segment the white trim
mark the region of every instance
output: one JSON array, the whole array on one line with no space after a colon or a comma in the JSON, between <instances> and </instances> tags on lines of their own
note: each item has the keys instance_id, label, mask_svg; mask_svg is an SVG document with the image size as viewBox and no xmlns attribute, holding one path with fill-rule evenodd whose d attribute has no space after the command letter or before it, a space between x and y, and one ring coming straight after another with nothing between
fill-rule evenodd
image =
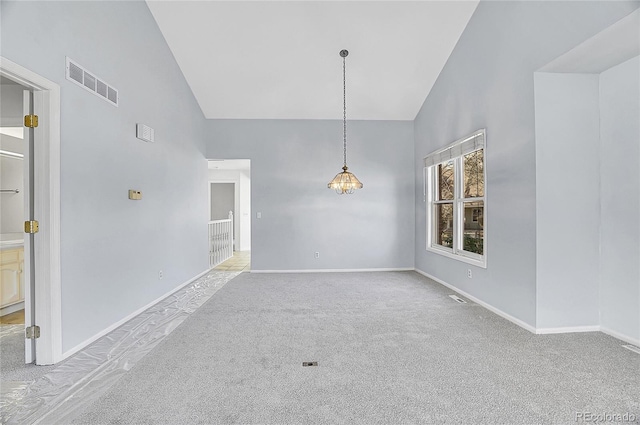
<instances>
[{"instance_id":1,"label":"white trim","mask_svg":"<svg viewBox=\"0 0 640 425\"><path fill-rule=\"evenodd\" d=\"M430 167L470 153L485 148L486 140L486 129L482 128L463 138L456 140L445 147L435 151L425 156L423 160L424 167Z\"/></svg>"},{"instance_id":2,"label":"white trim","mask_svg":"<svg viewBox=\"0 0 640 425\"><path fill-rule=\"evenodd\" d=\"M636 339L620 333L611 329L601 326L599 327L600 331L608 335L620 340L631 344L640 347L640 339Z\"/></svg>"},{"instance_id":3,"label":"white trim","mask_svg":"<svg viewBox=\"0 0 640 425\"><path fill-rule=\"evenodd\" d=\"M635 339L608 328L596 325L568 327L546 328L537 328L532 326L521 320L516 318L481 300L439 279L434 276L416 268L416 272L462 295L485 308L511 322L523 328L532 333L540 335L551 334L576 333L585 332L601 332L620 340L640 347L640 339Z\"/></svg>"},{"instance_id":4,"label":"white trim","mask_svg":"<svg viewBox=\"0 0 640 425\"><path fill-rule=\"evenodd\" d=\"M39 117L40 125L35 129L36 145L40 148L34 153L35 183L35 210L41 231L35 236L36 266L36 315L39 319L37 324L41 329L41 335L36 344L36 363L40 365L56 363L62 359L61 288L60 265L60 86L49 80L5 58L0 56L0 75L6 76L31 89L34 94L34 107Z\"/></svg>"},{"instance_id":5,"label":"white trim","mask_svg":"<svg viewBox=\"0 0 640 425\"><path fill-rule=\"evenodd\" d=\"M427 245L426 250L461 262L467 263L478 267L486 269L488 267L484 261L478 260L466 255L460 254L456 254L451 251L443 249L435 248Z\"/></svg>"},{"instance_id":6,"label":"white trim","mask_svg":"<svg viewBox=\"0 0 640 425\"><path fill-rule=\"evenodd\" d=\"M163 300L184 287L210 272L213 269L208 269L185 282L144 306L138 309L122 319L106 328L93 336L77 345L63 354L62 357L64 359L76 353L84 348L122 325Z\"/></svg>"},{"instance_id":7,"label":"white trim","mask_svg":"<svg viewBox=\"0 0 640 425\"><path fill-rule=\"evenodd\" d=\"M25 303L24 301L20 301L13 304L7 305L1 308L0 309L0 316L4 316L21 310L25 308Z\"/></svg>"},{"instance_id":8,"label":"white trim","mask_svg":"<svg viewBox=\"0 0 640 425\"><path fill-rule=\"evenodd\" d=\"M536 334L536 328L521 320L475 297L458 288L439 279L434 276L416 268L415 271L420 274L450 289L451 289L499 316L519 326L532 333Z\"/></svg>"},{"instance_id":9,"label":"white trim","mask_svg":"<svg viewBox=\"0 0 640 425\"><path fill-rule=\"evenodd\" d=\"M544 328L536 328L535 334L551 334L572 333L593 332L597 332L601 330L599 325L590 325L588 326L580 326L566 327Z\"/></svg>"},{"instance_id":10,"label":"white trim","mask_svg":"<svg viewBox=\"0 0 640 425\"><path fill-rule=\"evenodd\" d=\"M402 271L413 271L416 269L412 268L379 268L357 269L310 269L288 270L250 270L251 273L265 273L263 274L272 273L340 273L363 272L379 272Z\"/></svg>"}]
</instances>

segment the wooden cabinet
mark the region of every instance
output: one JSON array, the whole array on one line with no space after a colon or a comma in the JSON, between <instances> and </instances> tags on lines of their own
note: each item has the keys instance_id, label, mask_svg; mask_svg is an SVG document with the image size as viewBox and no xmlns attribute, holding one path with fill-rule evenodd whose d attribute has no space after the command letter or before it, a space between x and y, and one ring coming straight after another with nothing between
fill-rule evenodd
<instances>
[{"instance_id":1,"label":"wooden cabinet","mask_svg":"<svg viewBox=\"0 0 640 425\"><path fill-rule=\"evenodd\" d=\"M13 304L24 301L24 250L21 246L20 248L15 248L0 250L0 307L4 307Z\"/></svg>"}]
</instances>

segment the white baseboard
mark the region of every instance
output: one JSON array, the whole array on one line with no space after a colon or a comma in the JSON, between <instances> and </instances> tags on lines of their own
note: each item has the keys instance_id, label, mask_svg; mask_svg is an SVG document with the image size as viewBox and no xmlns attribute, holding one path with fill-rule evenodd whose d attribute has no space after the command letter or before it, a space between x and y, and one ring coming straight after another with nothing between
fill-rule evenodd
<instances>
[{"instance_id":1,"label":"white baseboard","mask_svg":"<svg viewBox=\"0 0 640 425\"><path fill-rule=\"evenodd\" d=\"M602 326L596 325L568 327L546 328L537 328L532 326L521 320L516 318L465 292L429 274L418 269L415 269L416 272L462 295L498 315L535 334L555 334L566 333L589 332L602 332L615 338L633 345L640 347L640 340L628 336Z\"/></svg>"},{"instance_id":2,"label":"white baseboard","mask_svg":"<svg viewBox=\"0 0 640 425\"><path fill-rule=\"evenodd\" d=\"M640 348L640 339L636 339L625 335L618 332L605 327L600 326L600 331L604 333L620 340L636 346Z\"/></svg>"},{"instance_id":3,"label":"white baseboard","mask_svg":"<svg viewBox=\"0 0 640 425\"><path fill-rule=\"evenodd\" d=\"M25 307L24 301L22 301L17 303L3 307L0 310L0 316L4 316L24 309Z\"/></svg>"},{"instance_id":4,"label":"white baseboard","mask_svg":"<svg viewBox=\"0 0 640 425\"><path fill-rule=\"evenodd\" d=\"M536 334L536 328L521 320L512 316L493 306L459 289L454 286L439 279L419 269L415 269L416 272L458 293L478 304L490 311L507 320L523 328L532 333Z\"/></svg>"},{"instance_id":5,"label":"white baseboard","mask_svg":"<svg viewBox=\"0 0 640 425\"><path fill-rule=\"evenodd\" d=\"M250 273L339 273L362 272L378 272L401 271L411 271L416 270L413 268L374 268L370 269L312 269L290 270L251 270Z\"/></svg>"},{"instance_id":6,"label":"white baseboard","mask_svg":"<svg viewBox=\"0 0 640 425\"><path fill-rule=\"evenodd\" d=\"M138 309L132 313L98 333L67 351L62 354L62 358L59 361L63 360L76 353L89 345L122 325L133 318L166 298L194 281L208 273L212 269L208 269L203 272L190 279L144 306Z\"/></svg>"},{"instance_id":7,"label":"white baseboard","mask_svg":"<svg viewBox=\"0 0 640 425\"><path fill-rule=\"evenodd\" d=\"M569 333L592 332L597 332L601 330L600 325L590 325L588 326L561 327L549 328L536 328L535 334L552 334Z\"/></svg>"}]
</instances>

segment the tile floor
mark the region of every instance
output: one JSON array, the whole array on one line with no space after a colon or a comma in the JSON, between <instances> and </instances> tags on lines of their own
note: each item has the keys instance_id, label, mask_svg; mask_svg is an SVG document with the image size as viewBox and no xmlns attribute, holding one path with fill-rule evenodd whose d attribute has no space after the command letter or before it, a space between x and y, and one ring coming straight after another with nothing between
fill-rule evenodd
<instances>
[{"instance_id":1,"label":"tile floor","mask_svg":"<svg viewBox=\"0 0 640 425\"><path fill-rule=\"evenodd\" d=\"M233 257L220 264L213 269L223 271L242 271L240 272L250 271L251 251L234 251Z\"/></svg>"},{"instance_id":2,"label":"tile floor","mask_svg":"<svg viewBox=\"0 0 640 425\"><path fill-rule=\"evenodd\" d=\"M25 322L25 313L24 309L16 312L5 315L0 317L0 324L24 324Z\"/></svg>"}]
</instances>

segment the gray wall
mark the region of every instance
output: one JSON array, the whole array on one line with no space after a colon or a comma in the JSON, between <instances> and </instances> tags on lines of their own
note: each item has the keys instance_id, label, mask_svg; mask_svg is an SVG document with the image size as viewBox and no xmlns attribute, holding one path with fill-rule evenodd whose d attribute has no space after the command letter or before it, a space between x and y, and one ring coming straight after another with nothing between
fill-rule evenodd
<instances>
[{"instance_id":1,"label":"gray wall","mask_svg":"<svg viewBox=\"0 0 640 425\"><path fill-rule=\"evenodd\" d=\"M0 95L1 99L0 106L0 126L7 127L23 127L23 94L24 88L16 83L0 84Z\"/></svg>"},{"instance_id":2,"label":"gray wall","mask_svg":"<svg viewBox=\"0 0 640 425\"><path fill-rule=\"evenodd\" d=\"M601 280L600 291L601 327L640 341L640 100L638 96L640 89L640 59L636 57L600 74L601 123L600 127L601 147L601 235L600 239L601 259Z\"/></svg>"},{"instance_id":3,"label":"gray wall","mask_svg":"<svg viewBox=\"0 0 640 425\"><path fill-rule=\"evenodd\" d=\"M533 73L542 66L636 9L639 2L483 2L479 5L415 120L416 216L416 267L473 295L512 316L534 326L536 322L536 203L535 131ZM487 128L486 168L487 176L487 269L481 269L426 251L425 206L422 200L422 158L431 152L479 128ZM473 268L473 279L468 279L465 272Z\"/></svg>"},{"instance_id":4,"label":"gray wall","mask_svg":"<svg viewBox=\"0 0 640 425\"><path fill-rule=\"evenodd\" d=\"M537 328L551 328L599 325L599 259L600 197L598 191L600 183L600 131L599 76L595 74L575 74L535 73L536 172L537 266Z\"/></svg>"},{"instance_id":5,"label":"gray wall","mask_svg":"<svg viewBox=\"0 0 640 425\"><path fill-rule=\"evenodd\" d=\"M63 351L67 351L208 268L206 223L208 218L207 165L204 156L204 118L145 2L2 2L1 6L2 55L7 58L59 84L61 88L61 254ZM98 97L65 80L65 56L71 57L119 90L120 106L116 108ZM135 138L135 125L138 121L155 128L156 143L145 143ZM134 202L128 199L128 189L142 190L143 200ZM159 269L164 271L164 279L159 279Z\"/></svg>"},{"instance_id":6,"label":"gray wall","mask_svg":"<svg viewBox=\"0 0 640 425\"><path fill-rule=\"evenodd\" d=\"M327 184L342 168L342 122L330 120L213 120L208 123L209 140L206 154L210 158L251 158L252 270L348 269L413 268L414 212L413 126L411 122L393 121L358 121L348 122L348 167L364 183L364 188L351 195L338 195L327 188ZM314 259L314 252L320 252L320 258ZM255 218L259 211L262 219Z\"/></svg>"},{"instance_id":7,"label":"gray wall","mask_svg":"<svg viewBox=\"0 0 640 425\"><path fill-rule=\"evenodd\" d=\"M235 212L235 183L211 183L210 186L211 210L211 220L216 220L227 219L230 211Z\"/></svg>"}]
</instances>

